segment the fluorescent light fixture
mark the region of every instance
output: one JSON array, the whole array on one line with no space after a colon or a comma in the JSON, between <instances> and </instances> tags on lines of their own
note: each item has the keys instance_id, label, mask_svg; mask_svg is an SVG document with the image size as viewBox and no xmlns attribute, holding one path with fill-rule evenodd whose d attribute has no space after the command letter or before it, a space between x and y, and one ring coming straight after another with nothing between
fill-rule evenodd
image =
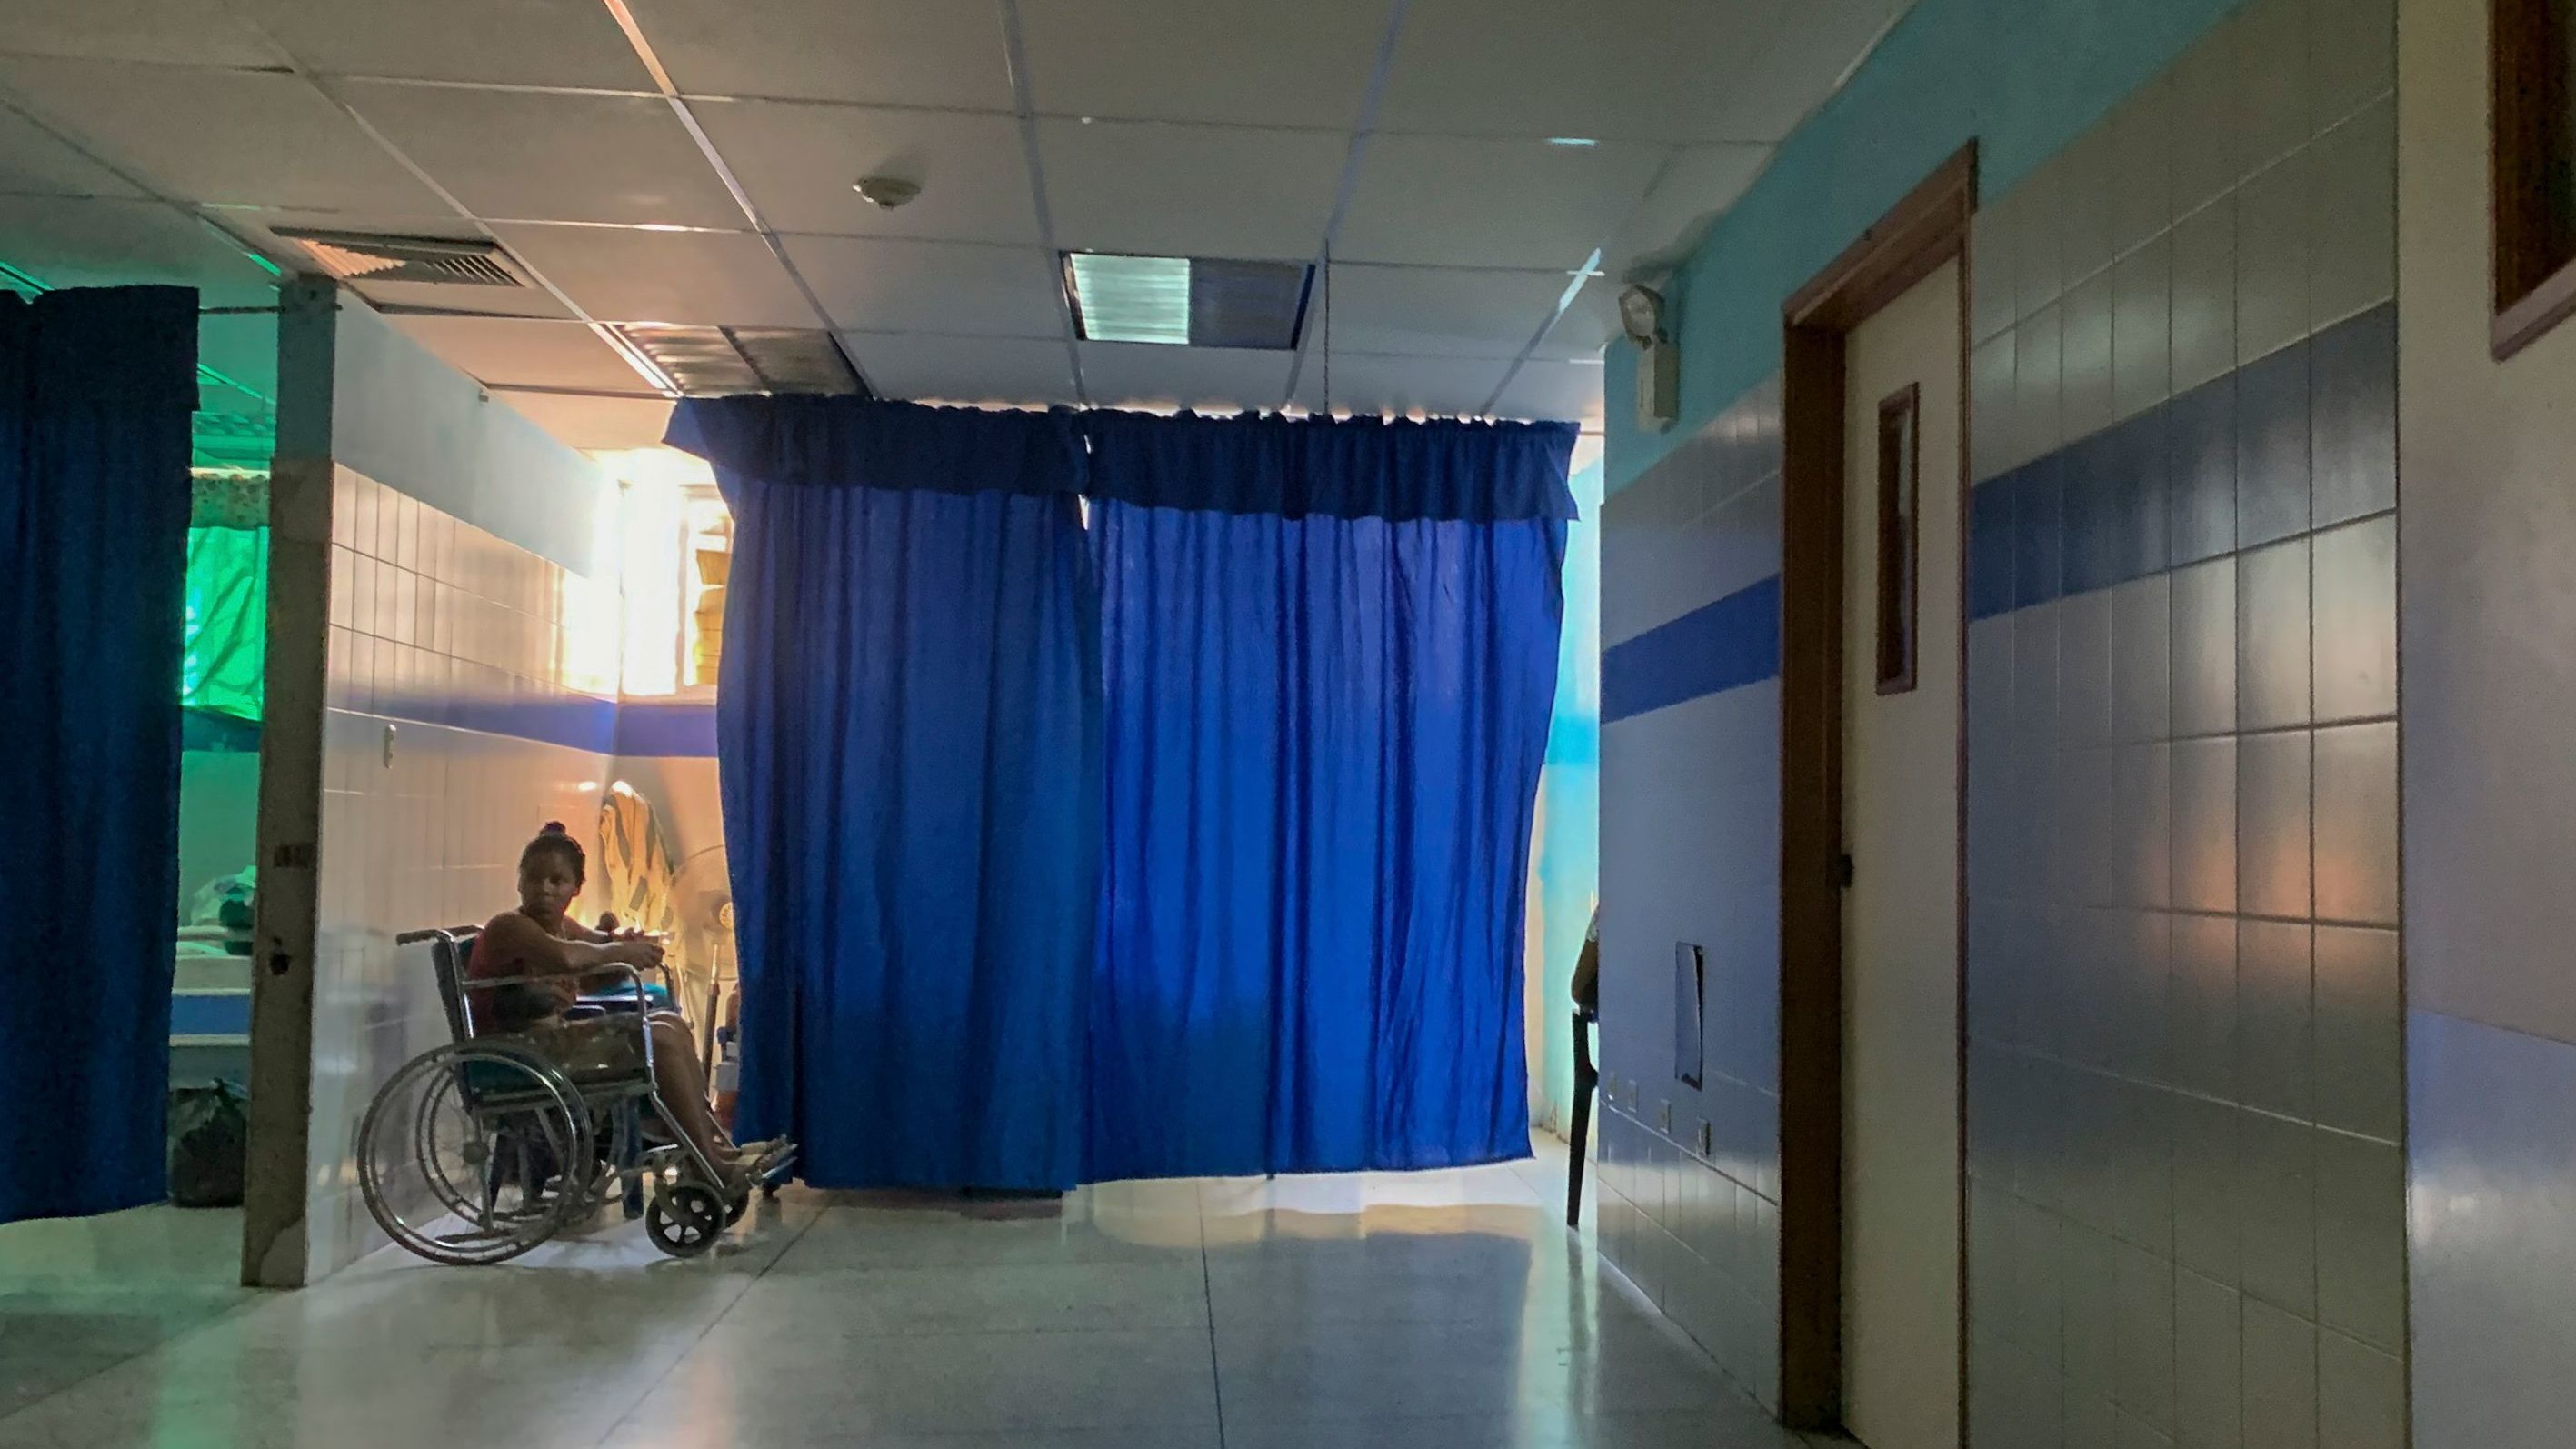
<instances>
[{"instance_id":1,"label":"fluorescent light fixture","mask_svg":"<svg viewBox=\"0 0 2576 1449\"><path fill-rule=\"evenodd\" d=\"M1190 340L1191 263L1189 258L1110 255L1078 252L1067 257L1067 269L1087 340L1186 345Z\"/></svg>"},{"instance_id":2,"label":"fluorescent light fixture","mask_svg":"<svg viewBox=\"0 0 2576 1449\"><path fill-rule=\"evenodd\" d=\"M1313 269L1306 263L1069 252L1063 255L1064 278L1080 337L1086 341L1198 346L1258 350L1291 350L1298 344Z\"/></svg>"},{"instance_id":3,"label":"fluorescent light fixture","mask_svg":"<svg viewBox=\"0 0 2576 1449\"><path fill-rule=\"evenodd\" d=\"M1580 148L1585 149L1597 147L1599 143L1595 138L1569 137L1549 137L1546 142L1549 146L1564 148Z\"/></svg>"}]
</instances>

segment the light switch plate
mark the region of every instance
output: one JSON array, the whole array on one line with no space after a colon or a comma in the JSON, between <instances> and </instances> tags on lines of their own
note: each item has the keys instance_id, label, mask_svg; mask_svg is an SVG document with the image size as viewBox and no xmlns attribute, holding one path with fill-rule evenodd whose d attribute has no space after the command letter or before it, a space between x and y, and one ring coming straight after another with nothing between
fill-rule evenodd
<instances>
[{"instance_id":1,"label":"light switch plate","mask_svg":"<svg viewBox=\"0 0 2576 1449\"><path fill-rule=\"evenodd\" d=\"M1696 1154L1705 1161L1713 1158L1713 1126L1705 1120L1698 1124L1695 1140Z\"/></svg>"},{"instance_id":2,"label":"light switch plate","mask_svg":"<svg viewBox=\"0 0 2576 1449\"><path fill-rule=\"evenodd\" d=\"M1673 1112L1672 1105L1668 1100L1659 1105L1658 1116L1658 1130L1668 1138L1671 1136L1673 1125Z\"/></svg>"}]
</instances>

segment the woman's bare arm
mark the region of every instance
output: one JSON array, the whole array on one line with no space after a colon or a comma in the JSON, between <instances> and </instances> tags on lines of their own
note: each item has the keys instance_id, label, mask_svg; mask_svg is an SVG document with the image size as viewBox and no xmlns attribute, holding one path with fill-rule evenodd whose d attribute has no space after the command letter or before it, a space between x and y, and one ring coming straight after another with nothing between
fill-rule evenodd
<instances>
[{"instance_id":1,"label":"woman's bare arm","mask_svg":"<svg viewBox=\"0 0 2576 1449\"><path fill-rule=\"evenodd\" d=\"M568 940L552 935L523 914L513 911L496 918L484 931L482 948L496 951L523 965L523 974L534 976L560 975L587 976L620 965L652 966L658 963L662 952L652 942L636 940Z\"/></svg>"}]
</instances>

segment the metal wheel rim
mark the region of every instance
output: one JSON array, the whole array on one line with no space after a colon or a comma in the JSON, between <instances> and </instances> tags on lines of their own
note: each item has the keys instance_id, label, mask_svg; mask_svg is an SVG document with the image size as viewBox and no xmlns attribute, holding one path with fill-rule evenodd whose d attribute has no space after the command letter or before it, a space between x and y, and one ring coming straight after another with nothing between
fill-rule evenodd
<instances>
[{"instance_id":1,"label":"metal wheel rim","mask_svg":"<svg viewBox=\"0 0 2576 1449\"><path fill-rule=\"evenodd\" d=\"M459 1043L432 1051L408 1063L378 1091L360 1127L357 1158L362 1196L379 1227L406 1250L432 1261L459 1266L491 1264L517 1256L553 1236L574 1207L588 1201L588 1113L577 1091L561 1072L534 1056L486 1044ZM466 1188L440 1152L437 1120L442 1111L466 1123L487 1154L501 1133L492 1117L465 1108L460 1085L462 1072L476 1064L502 1064L544 1091L535 1105L507 1114L543 1135L566 1170L556 1192L534 1211L484 1212L480 1171ZM530 1189L521 1185L523 1205Z\"/></svg>"},{"instance_id":2,"label":"metal wheel rim","mask_svg":"<svg viewBox=\"0 0 2576 1449\"><path fill-rule=\"evenodd\" d=\"M669 1186L648 1204L646 1219L648 1235L667 1253L680 1257L695 1256L708 1250L728 1225L724 1203L713 1190L693 1182Z\"/></svg>"}]
</instances>

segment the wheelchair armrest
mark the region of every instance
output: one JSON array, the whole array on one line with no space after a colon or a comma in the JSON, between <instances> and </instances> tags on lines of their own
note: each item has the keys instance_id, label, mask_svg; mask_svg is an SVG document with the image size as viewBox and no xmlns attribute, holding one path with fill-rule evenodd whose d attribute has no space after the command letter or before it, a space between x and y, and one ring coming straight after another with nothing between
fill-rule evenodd
<instances>
[{"instance_id":1,"label":"wheelchair armrest","mask_svg":"<svg viewBox=\"0 0 2576 1449\"><path fill-rule=\"evenodd\" d=\"M559 1019L567 1023L602 1019L610 1014L606 1007L596 1005L577 1004L563 1010L559 1015Z\"/></svg>"},{"instance_id":2,"label":"wheelchair armrest","mask_svg":"<svg viewBox=\"0 0 2576 1449\"><path fill-rule=\"evenodd\" d=\"M569 981L577 987L581 981L607 975L624 975L639 993L643 986L635 967L621 963L578 972L558 972L495 977L477 977L466 980L463 985L470 990L509 985L537 983L561 984Z\"/></svg>"}]
</instances>

